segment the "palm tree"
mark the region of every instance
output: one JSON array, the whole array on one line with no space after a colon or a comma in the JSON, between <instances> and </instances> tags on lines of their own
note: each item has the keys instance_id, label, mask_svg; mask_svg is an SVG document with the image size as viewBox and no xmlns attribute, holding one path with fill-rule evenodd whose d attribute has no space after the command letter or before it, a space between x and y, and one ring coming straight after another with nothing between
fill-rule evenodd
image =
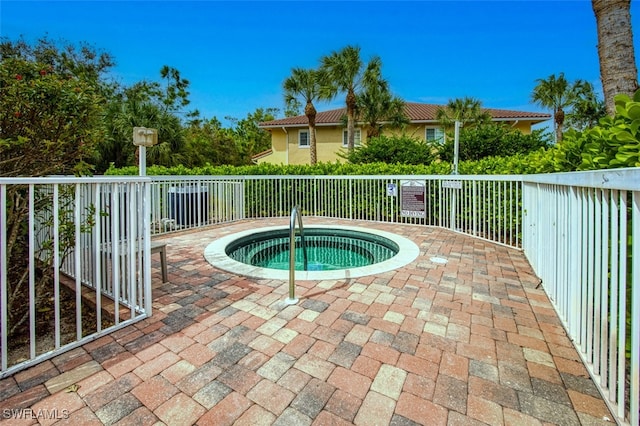
<instances>
[{"instance_id":1,"label":"palm tree","mask_svg":"<svg viewBox=\"0 0 640 426\"><path fill-rule=\"evenodd\" d=\"M577 80L571 85L564 76L564 73L560 73L559 76L552 75L545 79L537 79L537 84L532 93L532 100L543 108L547 108L553 110L554 124L556 143L562 142L563 134L563 126L565 118L565 109L573 107L578 102L588 94L590 85L586 82L582 80Z\"/></svg>"},{"instance_id":2,"label":"palm tree","mask_svg":"<svg viewBox=\"0 0 640 426\"><path fill-rule=\"evenodd\" d=\"M476 123L476 124L490 121L491 117L487 112L482 109L482 104L480 100L470 97L451 99L444 108L439 108L436 113L436 119L446 127L452 126L455 121L459 121L461 123L461 127L470 122Z\"/></svg>"},{"instance_id":3,"label":"palm tree","mask_svg":"<svg viewBox=\"0 0 640 426\"><path fill-rule=\"evenodd\" d=\"M348 46L338 52L334 52L328 56L321 58L321 69L327 73L331 85L325 87L326 95L327 98L332 98L338 91L346 93L347 125L347 148L349 152L353 151L355 136L355 117L357 105L357 98L356 94L361 86L363 77L363 63L360 57L360 47Z\"/></svg>"},{"instance_id":4,"label":"palm tree","mask_svg":"<svg viewBox=\"0 0 640 426\"><path fill-rule=\"evenodd\" d=\"M313 102L322 98L321 91L323 76L321 72L311 69L293 68L291 76L284 81L283 86L285 93L285 101L287 105L294 105L300 102L299 96L305 104L304 113L308 120L309 132L310 164L314 166L317 162L316 134L315 123L317 112Z\"/></svg>"},{"instance_id":5,"label":"palm tree","mask_svg":"<svg viewBox=\"0 0 640 426\"><path fill-rule=\"evenodd\" d=\"M605 102L596 94L593 85L586 81L584 95L574 103L570 112L566 114L566 121L567 126L581 131L598 125L600 119L604 117L608 114L606 108Z\"/></svg>"},{"instance_id":6,"label":"palm tree","mask_svg":"<svg viewBox=\"0 0 640 426\"><path fill-rule=\"evenodd\" d=\"M598 50L601 79L607 112L612 116L615 112L614 96L622 92L632 97L638 86L638 77L634 51L633 36L631 27L630 8L630 0L592 0L592 7L596 17L598 37Z\"/></svg>"},{"instance_id":7,"label":"palm tree","mask_svg":"<svg viewBox=\"0 0 640 426\"><path fill-rule=\"evenodd\" d=\"M403 100L398 97L392 95L389 86L388 81L382 78L381 73L381 68L382 64L380 58L374 58L368 65L363 76L363 91L357 95L357 114L366 125L367 139L379 136L386 121L392 127L397 128L401 127L409 122L405 112L405 104Z\"/></svg>"},{"instance_id":8,"label":"palm tree","mask_svg":"<svg viewBox=\"0 0 640 426\"><path fill-rule=\"evenodd\" d=\"M165 110L153 97L157 89L157 85L141 82L127 88L121 93L114 96L105 109L105 125L107 130L105 139L98 145L97 171L105 171L111 162L117 167L136 164L138 153L131 142L131 134L133 127L150 127L158 130L159 144L146 149L146 157L149 165L173 166L185 162L184 151L185 144L183 127L179 118L174 114Z\"/></svg>"}]
</instances>

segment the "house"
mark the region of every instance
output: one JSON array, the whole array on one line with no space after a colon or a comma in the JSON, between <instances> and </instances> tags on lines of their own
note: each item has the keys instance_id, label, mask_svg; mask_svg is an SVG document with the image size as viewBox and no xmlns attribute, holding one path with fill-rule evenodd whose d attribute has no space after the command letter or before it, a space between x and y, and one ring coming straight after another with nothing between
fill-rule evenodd
<instances>
[{"instance_id":1,"label":"house","mask_svg":"<svg viewBox=\"0 0 640 426\"><path fill-rule=\"evenodd\" d=\"M259 127L270 132L272 137L272 148L253 157L254 162L259 163L265 162L275 164L306 164L310 163L309 150L308 119L303 115L260 123ZM346 125L343 118L346 114L346 107L317 113L316 119L316 130L317 158L318 162L332 162L343 159L337 154L347 148L347 134ZM410 123L405 129L405 133L426 140L435 141L444 139L444 132L436 117L437 112L441 105L414 103L407 102L405 106ZM543 122L551 118L550 114L486 108L483 110L490 114L493 122L503 122L510 125L526 134L530 133L532 125ZM356 146L366 142L366 132L356 124L355 137ZM387 128L382 132L391 133Z\"/></svg>"}]
</instances>

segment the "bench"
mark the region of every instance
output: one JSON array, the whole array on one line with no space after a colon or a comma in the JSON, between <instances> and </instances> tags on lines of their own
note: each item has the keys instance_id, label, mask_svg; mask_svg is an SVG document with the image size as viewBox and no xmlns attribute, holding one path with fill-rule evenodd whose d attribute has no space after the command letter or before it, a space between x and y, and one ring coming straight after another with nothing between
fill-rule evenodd
<instances>
[{"instance_id":1,"label":"bench","mask_svg":"<svg viewBox=\"0 0 640 426\"><path fill-rule=\"evenodd\" d=\"M151 247L150 254L158 253L160 254L161 270L163 283L168 282L167 275L166 249L166 243L163 242L151 241Z\"/></svg>"},{"instance_id":2,"label":"bench","mask_svg":"<svg viewBox=\"0 0 640 426\"><path fill-rule=\"evenodd\" d=\"M160 256L161 270L163 283L168 282L167 272L166 249L166 243L158 241L150 241L150 254L152 255L159 252ZM112 252L111 248L111 244L104 244L101 251L105 254L110 257ZM119 251L121 256L126 256L126 243L121 243L119 247Z\"/></svg>"}]
</instances>

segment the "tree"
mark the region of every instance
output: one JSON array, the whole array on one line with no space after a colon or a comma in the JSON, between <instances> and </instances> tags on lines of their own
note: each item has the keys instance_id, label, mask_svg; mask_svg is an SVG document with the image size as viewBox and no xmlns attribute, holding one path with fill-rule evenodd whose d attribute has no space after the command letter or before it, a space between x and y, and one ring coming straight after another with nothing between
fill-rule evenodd
<instances>
[{"instance_id":1,"label":"tree","mask_svg":"<svg viewBox=\"0 0 640 426\"><path fill-rule=\"evenodd\" d=\"M302 107L302 103L298 100L296 98L285 104L284 116L287 117L296 117L302 114L303 112Z\"/></svg>"},{"instance_id":2,"label":"tree","mask_svg":"<svg viewBox=\"0 0 640 426\"><path fill-rule=\"evenodd\" d=\"M79 78L54 64L38 62L19 53L18 56L4 56L5 48L0 59L0 166L0 176L39 176L70 173L85 174L91 170L87 161L93 156L96 143L102 138L101 105L103 101L100 87L96 80Z\"/></svg>"},{"instance_id":3,"label":"tree","mask_svg":"<svg viewBox=\"0 0 640 426\"><path fill-rule=\"evenodd\" d=\"M165 107L165 112L172 112L177 114L184 113L183 109L190 104L188 87L190 83L187 79L182 78L180 72L175 68L164 65L159 72L162 79L166 80L164 89L164 93L159 94L158 96Z\"/></svg>"},{"instance_id":4,"label":"tree","mask_svg":"<svg viewBox=\"0 0 640 426\"><path fill-rule=\"evenodd\" d=\"M98 145L99 155L96 161L98 170L102 172L108 168L111 163L118 167L137 164L137 148L132 143L132 132L134 127L145 127L158 129L158 144L146 149L148 165L158 165L169 166L181 164L184 159L183 153L184 139L182 124L179 118L164 109L161 99L156 98L157 94L154 90L157 86L153 83L139 82L128 88L124 89L122 93L112 97L105 110L105 126L107 130L107 137Z\"/></svg>"},{"instance_id":5,"label":"tree","mask_svg":"<svg viewBox=\"0 0 640 426\"><path fill-rule=\"evenodd\" d=\"M593 86L587 82L588 87L584 95L576 101L571 109L566 115L566 126L573 129L582 130L596 126L601 118L605 117L607 114L606 106L603 100L598 97L593 89Z\"/></svg>"},{"instance_id":6,"label":"tree","mask_svg":"<svg viewBox=\"0 0 640 426\"><path fill-rule=\"evenodd\" d=\"M559 76L551 75L546 79L540 79L536 80L538 84L534 88L532 95L533 102L544 108L551 109L553 112L556 143L562 142L563 134L563 127L565 119L565 109L569 109L593 92L593 87L588 83L582 80L577 80L571 84L564 78L564 73L560 73Z\"/></svg>"},{"instance_id":7,"label":"tree","mask_svg":"<svg viewBox=\"0 0 640 426\"><path fill-rule=\"evenodd\" d=\"M48 68L49 72L61 76L80 79L86 83L91 83L102 97L116 85L106 79L108 71L114 66L114 59L108 53L100 51L85 43L74 45L57 43L45 37L38 40L32 45L28 43L22 38L12 41L3 36L0 40L0 56L3 60L12 58L21 59L33 63L45 64Z\"/></svg>"},{"instance_id":8,"label":"tree","mask_svg":"<svg viewBox=\"0 0 640 426\"><path fill-rule=\"evenodd\" d=\"M316 132L315 123L317 112L313 102L321 98L322 76L321 72L311 69L293 68L290 76L284 81L283 86L285 93L285 104L293 106L298 102L305 104L304 113L308 120L309 139L310 164L314 166L317 162ZM302 99L300 102L298 98Z\"/></svg>"},{"instance_id":9,"label":"tree","mask_svg":"<svg viewBox=\"0 0 640 426\"><path fill-rule=\"evenodd\" d=\"M105 125L107 129L107 136L98 146L99 155L96 161L98 171L104 172L112 162L117 168L137 163L137 148L132 145L132 127L145 127L158 129L158 144L146 149L147 161L150 165L171 166L188 162L189 155L185 152L184 127L184 120L180 118L180 114L193 121L200 114L196 111L188 112L183 109L189 104L188 80L182 78L178 70L165 65L160 69L160 76L164 83L143 81L128 87L114 90L105 109Z\"/></svg>"},{"instance_id":10,"label":"tree","mask_svg":"<svg viewBox=\"0 0 640 426\"><path fill-rule=\"evenodd\" d=\"M185 167L200 167L209 164L214 166L223 165L243 165L238 149L228 129L222 128L220 121L214 117L213 119L193 121L185 131L185 152L187 153Z\"/></svg>"},{"instance_id":11,"label":"tree","mask_svg":"<svg viewBox=\"0 0 640 426\"><path fill-rule=\"evenodd\" d=\"M224 117L233 123L233 127L228 132L235 142L243 164L251 164L251 157L256 154L260 153L267 150L271 147L271 136L269 132L258 127L260 122L270 121L274 119L278 112L278 108L257 108L253 113L249 113L245 119L239 119L232 117Z\"/></svg>"},{"instance_id":12,"label":"tree","mask_svg":"<svg viewBox=\"0 0 640 426\"><path fill-rule=\"evenodd\" d=\"M365 124L368 139L379 136L383 127L387 124L393 128L400 128L410 122L405 112L405 104L403 100L398 97L392 95L389 86L388 81L383 78L381 74L381 68L382 64L380 58L374 58L369 63L364 73L363 83L363 89L357 96L357 115Z\"/></svg>"},{"instance_id":13,"label":"tree","mask_svg":"<svg viewBox=\"0 0 640 426\"><path fill-rule=\"evenodd\" d=\"M596 18L598 38L598 52L600 64L600 72L605 102L609 115L613 115L615 111L615 94L626 94L631 97L638 87L637 74L632 31L631 27L630 6L631 0L592 0L592 7Z\"/></svg>"},{"instance_id":14,"label":"tree","mask_svg":"<svg viewBox=\"0 0 640 426\"><path fill-rule=\"evenodd\" d=\"M325 87L326 97L331 98L338 92L346 92L347 138L347 147L348 151L353 151L355 144L355 119L357 104L357 98L356 94L362 85L363 73L363 63L360 57L360 47L348 46L338 52L334 52L327 56L321 58L321 70L327 73L330 84Z\"/></svg>"},{"instance_id":15,"label":"tree","mask_svg":"<svg viewBox=\"0 0 640 426\"><path fill-rule=\"evenodd\" d=\"M63 52L76 52L71 46L65 50L55 50L52 44L45 45L52 50L46 55L40 55L41 44L33 48L2 42L0 51L0 176L5 177L74 174L86 174L91 170L87 160L93 156L94 147L103 136L102 117L102 87L99 81L101 66L93 62L95 56L88 51L72 59ZM29 317L28 304L24 302L29 299L29 195L25 185L8 185L6 192L6 221L5 225L7 268L7 310L8 322L7 333L11 336L19 332ZM38 309L49 300L52 292L53 245L44 232L35 254L36 263L34 275L35 303ZM75 229L68 218L70 197L63 196L70 187L61 185L58 209L59 221L58 233L61 263L72 247ZM33 195L35 209L34 216L44 221L43 229L53 225L49 219L53 217L52 193L39 189ZM43 63L35 57L52 60Z\"/></svg>"},{"instance_id":16,"label":"tree","mask_svg":"<svg viewBox=\"0 0 640 426\"><path fill-rule=\"evenodd\" d=\"M489 122L491 118L489 114L483 110L481 101L472 97L450 99L444 108L438 108L436 115L437 120L446 128L452 127L455 121L459 121L462 127L469 123L479 124Z\"/></svg>"}]
</instances>

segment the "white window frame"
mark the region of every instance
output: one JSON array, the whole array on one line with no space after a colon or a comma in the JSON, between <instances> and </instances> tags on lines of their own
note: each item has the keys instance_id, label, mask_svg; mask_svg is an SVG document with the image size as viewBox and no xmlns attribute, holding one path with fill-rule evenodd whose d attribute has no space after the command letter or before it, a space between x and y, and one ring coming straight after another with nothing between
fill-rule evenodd
<instances>
[{"instance_id":1,"label":"white window frame","mask_svg":"<svg viewBox=\"0 0 640 426\"><path fill-rule=\"evenodd\" d=\"M357 147L361 145L361 139L362 133L360 128L354 128L354 146ZM347 146L348 148L348 132L346 128L343 130L342 147L346 148Z\"/></svg>"},{"instance_id":2,"label":"white window frame","mask_svg":"<svg viewBox=\"0 0 640 426\"><path fill-rule=\"evenodd\" d=\"M310 139L309 130L307 129L300 129L298 132L298 147L301 148L309 148L310 146ZM302 135L306 133L306 144L302 144Z\"/></svg>"},{"instance_id":3,"label":"white window frame","mask_svg":"<svg viewBox=\"0 0 640 426\"><path fill-rule=\"evenodd\" d=\"M435 142L440 144L444 144L446 136L443 128L438 126L426 126L425 131L425 141L430 142ZM429 139L428 137L428 133L429 129L434 131L434 136L437 138ZM436 137L440 136L440 138Z\"/></svg>"}]
</instances>

